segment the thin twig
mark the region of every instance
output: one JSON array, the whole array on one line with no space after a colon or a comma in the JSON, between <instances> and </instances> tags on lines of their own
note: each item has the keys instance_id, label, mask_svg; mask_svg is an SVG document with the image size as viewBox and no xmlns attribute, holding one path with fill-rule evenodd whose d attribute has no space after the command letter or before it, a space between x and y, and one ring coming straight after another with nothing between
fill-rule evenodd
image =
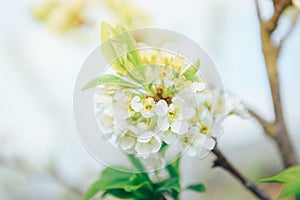
<instances>
[{"instance_id":1,"label":"thin twig","mask_svg":"<svg viewBox=\"0 0 300 200\"><path fill-rule=\"evenodd\" d=\"M217 147L212 151L216 156L217 157L214 163L213 167L220 167L227 171L233 176L239 180L243 185L246 188L251 192L257 197L262 200L268 200L272 199L266 194L267 193L252 182L252 181L248 179L239 172L227 159L220 150Z\"/></svg>"},{"instance_id":2,"label":"thin twig","mask_svg":"<svg viewBox=\"0 0 300 200\"><path fill-rule=\"evenodd\" d=\"M275 132L274 129L275 131L274 123L272 123L266 120L259 114L255 111L249 108L248 107L248 111L251 116L257 120L264 129L265 132L268 136L273 137L274 137Z\"/></svg>"},{"instance_id":3,"label":"thin twig","mask_svg":"<svg viewBox=\"0 0 300 200\"><path fill-rule=\"evenodd\" d=\"M277 63L281 49L281 45L275 46L270 38L272 34L276 28L280 17L283 12L287 7L291 5L291 0L274 0L274 12L272 18L265 22L261 18L259 8L258 1L256 0L256 4L259 22L260 24L260 31L262 43L262 49L269 82L271 91L274 111L275 115L274 130L274 139L279 149L283 163L285 168L297 164L296 154L293 147L287 130L286 125L284 118L281 100L279 78L277 66Z\"/></svg>"}]
</instances>

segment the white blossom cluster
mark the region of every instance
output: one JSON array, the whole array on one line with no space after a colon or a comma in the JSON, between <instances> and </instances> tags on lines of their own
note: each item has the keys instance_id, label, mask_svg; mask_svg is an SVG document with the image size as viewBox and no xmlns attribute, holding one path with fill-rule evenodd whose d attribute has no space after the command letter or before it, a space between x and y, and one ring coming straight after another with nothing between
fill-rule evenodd
<instances>
[{"instance_id":1,"label":"white blossom cluster","mask_svg":"<svg viewBox=\"0 0 300 200\"><path fill-rule=\"evenodd\" d=\"M206 84L200 79L195 81L187 80L181 75L174 72L173 68L168 66L148 65L145 69L147 73L147 82L153 84L148 84L149 91L142 89L133 89L109 84L97 86L95 101L97 109L97 118L103 133L116 145L126 152L135 154L146 158L160 151L163 146L167 146L177 142L177 146L181 151L185 151L190 155L196 155L200 148L210 151L214 148L215 144L214 134L210 130L212 122L214 118L213 107L211 96L207 89Z\"/></svg>"}]
</instances>

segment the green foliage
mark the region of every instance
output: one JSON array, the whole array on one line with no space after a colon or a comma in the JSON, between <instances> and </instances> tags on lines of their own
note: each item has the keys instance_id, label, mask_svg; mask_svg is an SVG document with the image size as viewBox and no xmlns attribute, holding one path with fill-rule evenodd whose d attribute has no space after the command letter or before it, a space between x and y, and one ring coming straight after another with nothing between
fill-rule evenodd
<instances>
[{"instance_id":1,"label":"green foliage","mask_svg":"<svg viewBox=\"0 0 300 200\"><path fill-rule=\"evenodd\" d=\"M168 194L175 199L177 199L181 191L182 191L180 183L179 170L179 159L166 167L167 171L169 172L170 178L162 181L158 183L153 183L149 177L147 173L132 173L119 171L111 168L106 168L102 173L99 179L94 183L90 187L87 191L85 195L84 200L89 200L96 195L102 191L102 197L109 195L122 199L146 200L150 199L155 200L160 200L163 194ZM129 160L130 160L135 168L139 170L144 170L144 166L139 159L131 155L128 155ZM205 192L205 187L201 184L188 186L188 189L200 192Z\"/></svg>"},{"instance_id":2,"label":"green foliage","mask_svg":"<svg viewBox=\"0 0 300 200\"><path fill-rule=\"evenodd\" d=\"M124 76L126 75L139 82L143 79L145 75L140 73L141 71L135 69L142 65L142 62L139 54L137 50L137 45L135 39L128 33L127 29L120 25L118 25L114 28L108 24L103 22L101 26L101 38L103 43L102 47L103 53L108 62L114 61L111 65L116 71L119 75ZM137 74L132 74L136 72L140 72ZM115 37L112 39L113 36L117 36Z\"/></svg>"},{"instance_id":3,"label":"green foliage","mask_svg":"<svg viewBox=\"0 0 300 200\"><path fill-rule=\"evenodd\" d=\"M284 184L284 187L278 199L284 199L289 197L296 196L298 199L300 196L300 166L295 166L287 169L272 177L262 179L261 182L275 182Z\"/></svg>"},{"instance_id":4,"label":"green foliage","mask_svg":"<svg viewBox=\"0 0 300 200\"><path fill-rule=\"evenodd\" d=\"M111 168L106 168L102 173L99 179L93 184L91 186L87 191L85 195L84 200L88 200L95 196L98 192L104 192L101 196L112 195L119 198L125 199L128 198L133 198L138 200L147 199L148 197L152 197L154 193L154 189L150 180L146 178L143 173L138 174L119 171Z\"/></svg>"},{"instance_id":5,"label":"green foliage","mask_svg":"<svg viewBox=\"0 0 300 200\"><path fill-rule=\"evenodd\" d=\"M186 69L186 70L183 74L184 77L188 80L192 80L196 74L199 69L200 65L200 60L198 59L193 65Z\"/></svg>"},{"instance_id":6,"label":"green foliage","mask_svg":"<svg viewBox=\"0 0 300 200\"><path fill-rule=\"evenodd\" d=\"M96 85L109 84L114 84L115 86L131 88L137 88L139 87L135 85L127 81L126 81L119 77L114 75L107 74L93 80L86 84L82 89L82 90L86 90L96 86Z\"/></svg>"},{"instance_id":7,"label":"green foliage","mask_svg":"<svg viewBox=\"0 0 300 200\"><path fill-rule=\"evenodd\" d=\"M201 192L199 193L204 192L206 191L206 190L205 186L201 183L197 183L199 184L193 184L186 187L187 190L191 190L197 192Z\"/></svg>"}]
</instances>

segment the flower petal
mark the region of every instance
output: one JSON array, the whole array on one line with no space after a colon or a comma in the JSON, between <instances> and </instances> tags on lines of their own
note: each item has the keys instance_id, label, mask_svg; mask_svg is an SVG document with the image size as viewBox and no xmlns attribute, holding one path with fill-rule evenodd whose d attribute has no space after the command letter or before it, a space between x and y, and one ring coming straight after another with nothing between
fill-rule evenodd
<instances>
[{"instance_id":1,"label":"flower petal","mask_svg":"<svg viewBox=\"0 0 300 200\"><path fill-rule=\"evenodd\" d=\"M119 103L113 103L112 105L114 116L115 117L121 119L126 119L130 117L127 106L125 105L127 104Z\"/></svg>"},{"instance_id":2,"label":"flower petal","mask_svg":"<svg viewBox=\"0 0 300 200\"><path fill-rule=\"evenodd\" d=\"M178 121L180 120L173 122L171 125L171 130L174 132L179 134L180 135L184 134L188 132L188 122L186 121Z\"/></svg>"},{"instance_id":3,"label":"flower petal","mask_svg":"<svg viewBox=\"0 0 300 200\"><path fill-rule=\"evenodd\" d=\"M165 131L169 129L170 125L168 121L168 118L166 117L159 117L157 123L158 128L162 131Z\"/></svg>"},{"instance_id":4,"label":"flower petal","mask_svg":"<svg viewBox=\"0 0 300 200\"><path fill-rule=\"evenodd\" d=\"M140 111L142 107L143 106L141 102L140 97L136 96L133 96L135 97L131 100L130 105L135 112L140 112Z\"/></svg>"},{"instance_id":5,"label":"flower petal","mask_svg":"<svg viewBox=\"0 0 300 200\"><path fill-rule=\"evenodd\" d=\"M127 150L134 146L135 142L135 138L132 137L127 135L124 135L123 137L119 139L119 143L120 147L124 150Z\"/></svg>"},{"instance_id":6,"label":"flower petal","mask_svg":"<svg viewBox=\"0 0 300 200\"><path fill-rule=\"evenodd\" d=\"M204 82L194 82L192 83L193 87L193 88L195 92L199 92L205 89L205 87L206 87Z\"/></svg>"},{"instance_id":7,"label":"flower petal","mask_svg":"<svg viewBox=\"0 0 300 200\"><path fill-rule=\"evenodd\" d=\"M191 118L195 115L195 109L191 108L187 106L183 106L185 107L182 107L182 114L181 112L182 116L182 119L187 120Z\"/></svg>"},{"instance_id":8,"label":"flower petal","mask_svg":"<svg viewBox=\"0 0 300 200\"><path fill-rule=\"evenodd\" d=\"M169 145L171 144L176 140L177 134L174 133L170 131L166 131L168 132L163 132L159 135L162 140Z\"/></svg>"},{"instance_id":9,"label":"flower petal","mask_svg":"<svg viewBox=\"0 0 300 200\"><path fill-rule=\"evenodd\" d=\"M167 115L168 109L168 105L165 100L161 100L156 104L154 109L156 114L160 117Z\"/></svg>"}]
</instances>

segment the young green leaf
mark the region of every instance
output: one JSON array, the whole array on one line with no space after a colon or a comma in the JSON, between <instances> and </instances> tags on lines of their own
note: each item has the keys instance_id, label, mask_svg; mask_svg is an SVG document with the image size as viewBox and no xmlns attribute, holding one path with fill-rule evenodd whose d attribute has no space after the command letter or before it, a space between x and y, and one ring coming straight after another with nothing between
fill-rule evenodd
<instances>
[{"instance_id":1,"label":"young green leaf","mask_svg":"<svg viewBox=\"0 0 300 200\"><path fill-rule=\"evenodd\" d=\"M193 78L196 74L199 69L200 65L200 60L198 59L195 63L188 68L187 68L183 74L184 77L188 80L192 80Z\"/></svg>"},{"instance_id":2,"label":"young green leaf","mask_svg":"<svg viewBox=\"0 0 300 200\"><path fill-rule=\"evenodd\" d=\"M135 40L130 34L126 28L120 25L118 25L114 28L108 24L103 22L101 26L101 38L103 43L101 47L106 60L110 63L113 61L111 65L116 71L120 75L126 75L136 81L141 82L145 79L145 74L144 70L140 70L136 72L136 69L143 64L142 60L139 53L137 49L137 45Z\"/></svg>"},{"instance_id":3,"label":"young green leaf","mask_svg":"<svg viewBox=\"0 0 300 200\"><path fill-rule=\"evenodd\" d=\"M300 180L294 180L294 181L286 183L279 197L279 199L282 199L294 196L296 196L300 195Z\"/></svg>"},{"instance_id":4,"label":"young green leaf","mask_svg":"<svg viewBox=\"0 0 300 200\"><path fill-rule=\"evenodd\" d=\"M277 198L282 199L284 199L288 197L297 196L295 197L300 196L300 166L295 166L287 169L272 177L262 179L261 182L275 182L284 184L284 187L279 197Z\"/></svg>"},{"instance_id":5,"label":"young green leaf","mask_svg":"<svg viewBox=\"0 0 300 200\"><path fill-rule=\"evenodd\" d=\"M110 190L106 190L102 195L103 198L107 196L107 195L111 195L118 198L123 199L134 199L136 196L131 192L126 192L125 190L121 189L108 189Z\"/></svg>"},{"instance_id":6,"label":"young green leaf","mask_svg":"<svg viewBox=\"0 0 300 200\"><path fill-rule=\"evenodd\" d=\"M143 175L145 174L137 174L119 171L111 168L106 168L102 173L99 180L94 183L87 191L85 195L84 200L89 200L98 193L102 191L104 196L108 194L118 197L124 194L123 198L128 197L133 197L136 199L146 199L154 193L152 182Z\"/></svg>"},{"instance_id":7,"label":"young green leaf","mask_svg":"<svg viewBox=\"0 0 300 200\"><path fill-rule=\"evenodd\" d=\"M180 158L178 157L179 158L172 163L166 167L166 168L169 173L170 177L176 177L180 178L179 166L180 164Z\"/></svg>"},{"instance_id":8,"label":"young green leaf","mask_svg":"<svg viewBox=\"0 0 300 200\"><path fill-rule=\"evenodd\" d=\"M206 191L206 189L204 185L200 183L196 184L190 185L186 187L187 190L191 190L196 192L200 192L201 193Z\"/></svg>"},{"instance_id":9,"label":"young green leaf","mask_svg":"<svg viewBox=\"0 0 300 200\"><path fill-rule=\"evenodd\" d=\"M126 75L128 73L126 70L126 60L123 55L126 51L126 50L123 44L123 48L121 45L119 41L114 39L115 40L111 39L112 37L118 34L118 32L110 25L104 22L102 22L101 27L101 34L102 46L101 46L103 54L107 62L111 63L112 68L115 69L118 74L122 76Z\"/></svg>"},{"instance_id":10,"label":"young green leaf","mask_svg":"<svg viewBox=\"0 0 300 200\"><path fill-rule=\"evenodd\" d=\"M180 193L181 190L180 181L178 178L172 178L170 179L163 184L162 186L158 188L156 192L171 191L173 190L174 191L178 193Z\"/></svg>"},{"instance_id":11,"label":"young green leaf","mask_svg":"<svg viewBox=\"0 0 300 200\"><path fill-rule=\"evenodd\" d=\"M262 182L274 182L285 183L300 179L300 168L299 166L295 166L287 169L272 177L266 178L259 180Z\"/></svg>"},{"instance_id":12,"label":"young green leaf","mask_svg":"<svg viewBox=\"0 0 300 200\"><path fill-rule=\"evenodd\" d=\"M138 88L138 86L126 81L119 77L114 75L108 74L107 74L93 80L86 84L82 89L82 90L86 90L96 86L96 85L109 84L116 84L114 85L124 87L131 88Z\"/></svg>"},{"instance_id":13,"label":"young green leaf","mask_svg":"<svg viewBox=\"0 0 300 200\"><path fill-rule=\"evenodd\" d=\"M129 180L132 175L132 174L115 170L111 168L106 168L102 173L100 179L91 185L85 194L84 199L84 200L88 200L90 199L98 193L98 192L103 191L110 189L122 189L126 187L130 181Z\"/></svg>"}]
</instances>

